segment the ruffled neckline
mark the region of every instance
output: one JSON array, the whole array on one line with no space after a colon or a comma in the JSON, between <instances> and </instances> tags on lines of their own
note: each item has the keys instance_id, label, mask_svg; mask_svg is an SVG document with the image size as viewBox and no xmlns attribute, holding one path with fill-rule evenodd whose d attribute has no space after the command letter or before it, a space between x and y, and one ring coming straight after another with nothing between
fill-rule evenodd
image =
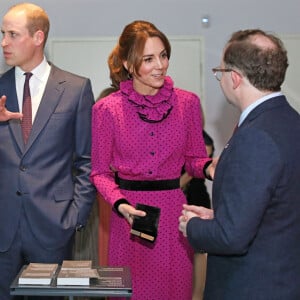
<instances>
[{"instance_id":1,"label":"ruffled neckline","mask_svg":"<svg viewBox=\"0 0 300 300\"><path fill-rule=\"evenodd\" d=\"M137 113L142 120L147 122L154 123L160 122L166 118L170 113L173 107L175 98L175 93L173 93L173 89L174 85L173 81L170 77L166 76L165 78L164 85L161 87L156 95L142 95L136 92L133 87L133 81L131 80L124 81L120 83L120 89L122 93L127 96L129 102L135 107L136 107Z\"/></svg>"}]
</instances>

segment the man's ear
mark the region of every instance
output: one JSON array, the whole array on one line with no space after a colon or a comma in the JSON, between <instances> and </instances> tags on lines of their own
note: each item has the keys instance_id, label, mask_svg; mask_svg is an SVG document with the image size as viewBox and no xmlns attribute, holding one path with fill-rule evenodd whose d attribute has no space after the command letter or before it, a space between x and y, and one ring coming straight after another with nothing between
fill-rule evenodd
<instances>
[{"instance_id":1,"label":"man's ear","mask_svg":"<svg viewBox=\"0 0 300 300\"><path fill-rule=\"evenodd\" d=\"M44 32L40 30L39 30L35 32L34 35L34 41L37 46L41 46L39 45L43 44L45 37Z\"/></svg>"},{"instance_id":2,"label":"man's ear","mask_svg":"<svg viewBox=\"0 0 300 300\"><path fill-rule=\"evenodd\" d=\"M242 80L242 76L237 72L235 71L231 71L231 77L233 84L233 89L236 89L240 85Z\"/></svg>"}]
</instances>

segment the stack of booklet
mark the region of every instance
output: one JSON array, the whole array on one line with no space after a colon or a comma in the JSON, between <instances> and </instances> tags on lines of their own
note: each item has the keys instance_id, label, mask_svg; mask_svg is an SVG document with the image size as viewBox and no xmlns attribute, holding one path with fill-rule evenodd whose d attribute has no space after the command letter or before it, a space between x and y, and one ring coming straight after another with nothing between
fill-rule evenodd
<instances>
[{"instance_id":1,"label":"stack of booklet","mask_svg":"<svg viewBox=\"0 0 300 300\"><path fill-rule=\"evenodd\" d=\"M64 260L61 266L57 264L37 263L31 263L23 267L13 284L14 288L32 288L32 287L44 289L48 287L61 289L79 286L83 289L89 289L91 288L101 290L123 291L130 292L132 291L131 282L131 277L129 267L92 267L92 261L88 260Z\"/></svg>"},{"instance_id":2,"label":"stack of booklet","mask_svg":"<svg viewBox=\"0 0 300 300\"><path fill-rule=\"evenodd\" d=\"M18 283L21 285L28 285L26 284L33 285L50 285L51 281L55 278L55 274L59 264L34 263L30 263L26 268L24 268L20 276L19 275Z\"/></svg>"},{"instance_id":3,"label":"stack of booklet","mask_svg":"<svg viewBox=\"0 0 300 300\"><path fill-rule=\"evenodd\" d=\"M92 261L90 260L64 260L62 264L61 268L57 276L57 285L89 285L90 283L90 279L93 278L99 278L99 273L98 275L97 269L93 269L92 266Z\"/></svg>"}]
</instances>

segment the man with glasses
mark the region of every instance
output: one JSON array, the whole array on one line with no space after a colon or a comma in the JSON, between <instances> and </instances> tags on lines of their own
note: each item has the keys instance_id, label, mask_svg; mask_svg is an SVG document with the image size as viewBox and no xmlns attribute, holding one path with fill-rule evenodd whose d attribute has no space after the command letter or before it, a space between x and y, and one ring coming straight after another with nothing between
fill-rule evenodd
<instances>
[{"instance_id":1,"label":"man with glasses","mask_svg":"<svg viewBox=\"0 0 300 300\"><path fill-rule=\"evenodd\" d=\"M300 116L289 104L281 89L288 65L287 53L281 41L274 35L256 29L235 32L225 47L220 66L212 70L219 82L224 94L230 103L237 107L241 112L238 127L220 156L214 177L212 201L214 210L184 205L184 210L179 219L179 228L196 250L203 250L208 253L208 261L205 294L205 300L259 299L300 299L300 288L296 278L300 278L300 187L299 183L300 173Z\"/></svg>"}]
</instances>

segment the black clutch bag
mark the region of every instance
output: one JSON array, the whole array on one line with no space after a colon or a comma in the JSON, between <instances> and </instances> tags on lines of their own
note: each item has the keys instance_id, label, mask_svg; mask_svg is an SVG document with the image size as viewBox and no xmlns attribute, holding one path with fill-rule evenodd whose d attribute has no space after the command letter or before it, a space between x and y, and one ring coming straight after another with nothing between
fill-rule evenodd
<instances>
[{"instance_id":1,"label":"black clutch bag","mask_svg":"<svg viewBox=\"0 0 300 300\"><path fill-rule=\"evenodd\" d=\"M160 215L160 208L143 204L138 204L136 205L136 209L141 210L146 212L146 216L142 217L138 216L134 216L134 217L131 229L131 234L138 236L151 242L154 242L157 236L158 232L158 227Z\"/></svg>"}]
</instances>

